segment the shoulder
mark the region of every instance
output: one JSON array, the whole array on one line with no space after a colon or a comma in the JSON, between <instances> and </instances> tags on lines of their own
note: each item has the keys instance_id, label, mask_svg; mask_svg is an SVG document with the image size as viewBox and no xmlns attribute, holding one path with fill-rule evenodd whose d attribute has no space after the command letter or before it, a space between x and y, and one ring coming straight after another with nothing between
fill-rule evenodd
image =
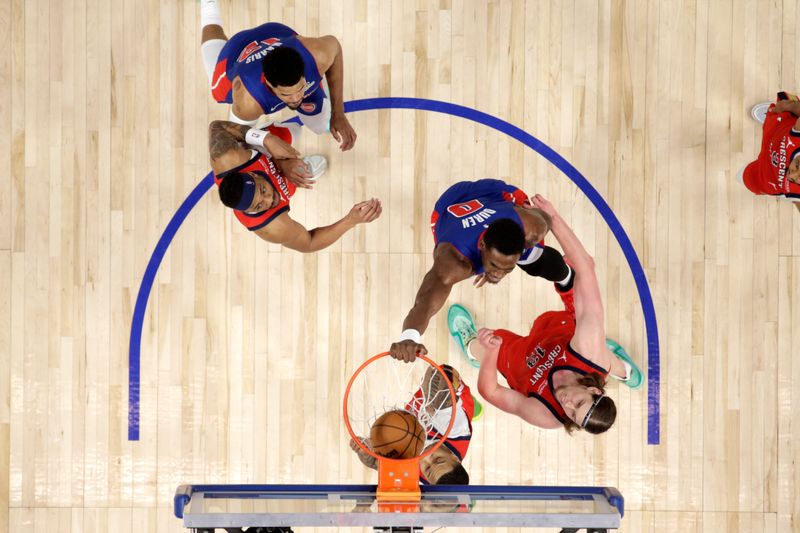
<instances>
[{"instance_id":1,"label":"shoulder","mask_svg":"<svg viewBox=\"0 0 800 533\"><path fill-rule=\"evenodd\" d=\"M314 58L320 71L323 72L328 69L341 49L341 45L336 37L331 35L317 37L304 37L298 36L298 40L309 52Z\"/></svg>"},{"instance_id":2,"label":"shoulder","mask_svg":"<svg viewBox=\"0 0 800 533\"><path fill-rule=\"evenodd\" d=\"M254 233L263 239L269 242L279 244L284 244L292 240L295 236L299 226L300 230L303 227L291 218L287 210L280 214L262 227L254 230Z\"/></svg>"},{"instance_id":3,"label":"shoulder","mask_svg":"<svg viewBox=\"0 0 800 533\"><path fill-rule=\"evenodd\" d=\"M454 284L470 277L473 272L470 262L459 253L451 243L439 243L434 250L434 264L432 269L442 281L448 284Z\"/></svg>"},{"instance_id":4,"label":"shoulder","mask_svg":"<svg viewBox=\"0 0 800 533\"><path fill-rule=\"evenodd\" d=\"M576 329L567 347L567 351L572 360L581 362L593 371L599 372L608 373L611 366L611 358L613 357L607 349L603 332L591 332L582 334Z\"/></svg>"},{"instance_id":5,"label":"shoulder","mask_svg":"<svg viewBox=\"0 0 800 533\"><path fill-rule=\"evenodd\" d=\"M563 423L556 417L542 400L536 397L527 397L523 405L523 412L518 414L526 421L531 424L544 429L555 429L563 427Z\"/></svg>"}]
</instances>

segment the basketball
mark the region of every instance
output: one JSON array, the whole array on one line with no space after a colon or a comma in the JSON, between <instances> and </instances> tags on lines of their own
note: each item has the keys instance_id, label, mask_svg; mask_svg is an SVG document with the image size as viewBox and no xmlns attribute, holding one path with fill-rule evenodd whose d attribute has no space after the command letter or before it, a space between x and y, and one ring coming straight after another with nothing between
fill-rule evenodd
<instances>
[{"instance_id":1,"label":"basketball","mask_svg":"<svg viewBox=\"0 0 800 533\"><path fill-rule=\"evenodd\" d=\"M370 431L370 439L374 452L385 457L395 459L407 459L417 456L423 451L426 437L425 430L414 415L408 412L400 410L394 410L383 413L372 425Z\"/></svg>"}]
</instances>

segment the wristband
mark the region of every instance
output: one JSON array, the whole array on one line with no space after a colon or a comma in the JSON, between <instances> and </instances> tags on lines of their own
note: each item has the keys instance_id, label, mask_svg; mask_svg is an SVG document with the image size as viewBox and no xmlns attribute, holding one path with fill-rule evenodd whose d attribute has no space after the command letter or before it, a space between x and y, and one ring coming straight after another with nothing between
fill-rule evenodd
<instances>
[{"instance_id":1,"label":"wristband","mask_svg":"<svg viewBox=\"0 0 800 533\"><path fill-rule=\"evenodd\" d=\"M252 128L247 131L245 135L245 142L249 145L256 147L262 150L265 150L264 140L270 132L263 130Z\"/></svg>"},{"instance_id":2,"label":"wristband","mask_svg":"<svg viewBox=\"0 0 800 533\"><path fill-rule=\"evenodd\" d=\"M402 332L398 341L399 342L406 340L411 340L418 344L421 344L421 336L420 332L414 329L407 329Z\"/></svg>"}]
</instances>

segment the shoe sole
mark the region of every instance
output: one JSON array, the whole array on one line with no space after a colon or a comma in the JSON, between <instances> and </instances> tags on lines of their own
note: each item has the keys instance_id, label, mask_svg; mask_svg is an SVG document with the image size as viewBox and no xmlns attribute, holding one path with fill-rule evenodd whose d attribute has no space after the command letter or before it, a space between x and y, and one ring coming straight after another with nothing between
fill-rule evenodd
<instances>
[{"instance_id":1,"label":"shoe sole","mask_svg":"<svg viewBox=\"0 0 800 533\"><path fill-rule=\"evenodd\" d=\"M771 104L769 103L759 103L752 107L750 112L752 119L761 124L765 123L766 114L768 109ZM763 113L761 112L763 109Z\"/></svg>"}]
</instances>

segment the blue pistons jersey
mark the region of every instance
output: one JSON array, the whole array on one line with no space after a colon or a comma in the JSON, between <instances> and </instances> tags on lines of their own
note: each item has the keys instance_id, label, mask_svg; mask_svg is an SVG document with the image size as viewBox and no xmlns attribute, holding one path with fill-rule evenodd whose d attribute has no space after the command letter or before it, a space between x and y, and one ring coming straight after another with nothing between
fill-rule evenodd
<instances>
[{"instance_id":1,"label":"blue pistons jersey","mask_svg":"<svg viewBox=\"0 0 800 533\"><path fill-rule=\"evenodd\" d=\"M529 198L521 189L497 179L483 179L476 181L465 181L456 183L445 191L436 202L431 218L431 226L435 244L446 243L450 244L471 263L475 274L484 273L478 243L483 234L492 222L505 218L513 219L521 227L525 227L513 206L522 206ZM528 264L538 259L542 252L542 244L524 250L517 264Z\"/></svg>"},{"instance_id":2,"label":"blue pistons jersey","mask_svg":"<svg viewBox=\"0 0 800 533\"><path fill-rule=\"evenodd\" d=\"M326 97L324 89L320 88L322 78L314 58L298 39L295 31L285 25L277 23L267 23L255 28L237 33L227 42L220 53L212 80L212 94L218 103L232 103L232 82L238 76L251 96L259 103L265 114L273 114L287 105L267 87L262 68L262 61L268 53L278 47L289 47L300 53L304 63L304 75L306 82L303 100L297 112L307 115L317 115L322 109L322 103Z\"/></svg>"}]
</instances>

